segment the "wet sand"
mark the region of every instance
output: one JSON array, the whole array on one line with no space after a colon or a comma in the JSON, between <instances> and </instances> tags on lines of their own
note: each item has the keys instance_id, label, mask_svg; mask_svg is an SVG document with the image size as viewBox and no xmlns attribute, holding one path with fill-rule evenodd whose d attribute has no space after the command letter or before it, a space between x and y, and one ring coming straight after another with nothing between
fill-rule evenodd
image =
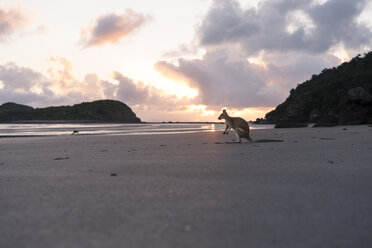
<instances>
[{"instance_id":1,"label":"wet sand","mask_svg":"<svg viewBox=\"0 0 372 248\"><path fill-rule=\"evenodd\" d=\"M233 135L224 135L220 132L150 135L98 136L77 135L56 137L0 138L0 247L204 247L358 247L372 247L372 127L364 126L345 126L347 127L252 130L252 139L282 142L258 142L238 144L224 143L235 139Z\"/></svg>"}]
</instances>

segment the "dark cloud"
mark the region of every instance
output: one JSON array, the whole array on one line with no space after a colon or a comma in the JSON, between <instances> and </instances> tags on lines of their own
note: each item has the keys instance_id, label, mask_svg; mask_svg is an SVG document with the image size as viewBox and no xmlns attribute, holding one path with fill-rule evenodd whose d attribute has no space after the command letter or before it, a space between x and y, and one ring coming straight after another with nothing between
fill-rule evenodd
<instances>
[{"instance_id":1,"label":"dark cloud","mask_svg":"<svg viewBox=\"0 0 372 248\"><path fill-rule=\"evenodd\" d=\"M115 96L118 86L106 80L102 80L101 83L103 90L103 92L106 98L111 98L112 100Z\"/></svg>"},{"instance_id":2,"label":"dark cloud","mask_svg":"<svg viewBox=\"0 0 372 248\"><path fill-rule=\"evenodd\" d=\"M308 79L314 74L318 74L325 68L333 67L337 65L341 62L339 58L329 54L310 54L298 52L288 52L284 54L280 52L273 52L269 53L264 53L262 56L262 61L266 61L266 66L265 70L268 77L267 81L273 82L280 85L287 90L286 95L287 95L290 88L296 87L296 85L303 82Z\"/></svg>"},{"instance_id":3,"label":"dark cloud","mask_svg":"<svg viewBox=\"0 0 372 248\"><path fill-rule=\"evenodd\" d=\"M146 103L151 96L150 97L150 92L149 88L145 86L142 82L137 82L136 84L133 80L126 77L118 72L114 72L114 79L118 81L119 83L116 94L116 96L120 99L126 100L124 101L129 103L127 104L134 104L132 105L142 104Z\"/></svg>"},{"instance_id":4,"label":"dark cloud","mask_svg":"<svg viewBox=\"0 0 372 248\"><path fill-rule=\"evenodd\" d=\"M24 104L28 104L34 106L43 106L51 104L55 104L64 103L69 100L64 96L58 96L49 88L53 83L40 73L33 70L29 68L17 66L16 64L12 63L8 63L4 65L0 65L0 80L2 87L0 87L0 95L1 103L9 102L15 102Z\"/></svg>"},{"instance_id":5,"label":"dark cloud","mask_svg":"<svg viewBox=\"0 0 372 248\"><path fill-rule=\"evenodd\" d=\"M217 109L226 106L237 108L243 108L269 106L274 106L287 97L290 88L326 67L339 61L333 56L320 56L301 54L292 54L289 60L285 60L281 54L272 54L265 59L278 62L261 65L255 63L251 63L243 57L230 58L229 51L221 50L216 51L207 53L202 59L187 60L179 58L177 66L163 61L158 62L154 67L165 76L176 81L187 82L190 87L197 88L199 92L198 96L194 101L195 104L203 104L212 109Z\"/></svg>"},{"instance_id":6,"label":"dark cloud","mask_svg":"<svg viewBox=\"0 0 372 248\"><path fill-rule=\"evenodd\" d=\"M22 11L21 8L14 8L8 9L2 8L0 5L0 41L6 39L13 34L18 30L23 28L24 27L28 24L29 20L26 16Z\"/></svg>"},{"instance_id":7,"label":"dark cloud","mask_svg":"<svg viewBox=\"0 0 372 248\"><path fill-rule=\"evenodd\" d=\"M262 69L258 66L251 64L246 60L240 59L230 61L227 56L220 51L212 53L208 53L203 59L191 60L180 59L177 66L164 62L159 62L155 68L165 76L175 80L187 82L192 88L197 88L199 92L196 104L204 104L208 106L225 106L244 107L262 105L270 102L267 97L258 95L259 90L265 87L265 80L262 76Z\"/></svg>"},{"instance_id":8,"label":"dark cloud","mask_svg":"<svg viewBox=\"0 0 372 248\"><path fill-rule=\"evenodd\" d=\"M99 99L101 95L100 81L95 74L90 74L86 75L83 81L76 80L71 73L72 68L67 60L61 58L55 59L65 63L62 69L57 71L49 70L50 74L50 77L45 76L39 72L38 72L26 67L20 67L13 63L8 63L0 66L0 98L3 103L9 101L26 104L39 107L51 105L68 104L79 102Z\"/></svg>"},{"instance_id":9,"label":"dark cloud","mask_svg":"<svg viewBox=\"0 0 372 248\"><path fill-rule=\"evenodd\" d=\"M0 87L0 103L13 102L30 105L36 107L65 104L71 101L70 97L59 95L57 95L50 89L51 83L45 79L43 75L28 68L23 67L19 67L13 64L8 64L4 65L0 65L0 81L3 87Z\"/></svg>"},{"instance_id":10,"label":"dark cloud","mask_svg":"<svg viewBox=\"0 0 372 248\"><path fill-rule=\"evenodd\" d=\"M299 51L314 52L318 53L325 52L335 45L341 43L347 48L357 49L359 47L366 45L371 45L372 37L372 32L363 24L356 21L365 6L367 1L363 0L330 0L321 5L312 3L312 1L304 0L281 0L265 1L257 8L243 9L237 1L231 0L215 0L213 5L202 22L198 30L198 35L201 45L206 46L214 46L230 43L236 43L244 47L247 55L252 55L257 54L261 51Z\"/></svg>"},{"instance_id":11,"label":"dark cloud","mask_svg":"<svg viewBox=\"0 0 372 248\"><path fill-rule=\"evenodd\" d=\"M316 29L313 40L318 43L325 42L320 47L325 51L338 42L342 42L346 48L351 48L356 49L364 45L371 45L372 37L372 33L365 24L358 24L356 20L366 6L367 1L363 0L355 0L351 1L347 0L331 0L322 5L318 5L310 8L308 12L316 26Z\"/></svg>"},{"instance_id":12,"label":"dark cloud","mask_svg":"<svg viewBox=\"0 0 372 248\"><path fill-rule=\"evenodd\" d=\"M255 20L257 16L254 10L252 9L245 11L242 10L238 2L225 0L214 0L212 7L204 19L199 30L200 41L202 45L213 45L228 42L234 42L254 35L260 30Z\"/></svg>"},{"instance_id":13,"label":"dark cloud","mask_svg":"<svg viewBox=\"0 0 372 248\"><path fill-rule=\"evenodd\" d=\"M32 70L28 68L18 66L13 63L8 63L4 65L0 65L0 79L3 84L3 90L8 91L30 91L32 87L37 86L42 87L49 84L42 75L42 74Z\"/></svg>"},{"instance_id":14,"label":"dark cloud","mask_svg":"<svg viewBox=\"0 0 372 248\"><path fill-rule=\"evenodd\" d=\"M133 10L127 9L122 15L118 15L114 13L109 14L102 16L97 19L96 23L93 27L83 31L83 41L84 45L89 46L97 46L106 44L111 43L117 43L123 38L131 34L137 30L141 27L147 22L149 18L145 15L134 12Z\"/></svg>"}]
</instances>

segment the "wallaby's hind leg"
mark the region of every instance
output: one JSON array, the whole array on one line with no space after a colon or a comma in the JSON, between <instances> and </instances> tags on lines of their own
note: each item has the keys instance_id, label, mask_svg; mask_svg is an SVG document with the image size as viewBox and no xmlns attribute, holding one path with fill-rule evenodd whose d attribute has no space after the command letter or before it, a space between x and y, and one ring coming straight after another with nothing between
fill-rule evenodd
<instances>
[{"instance_id":1,"label":"wallaby's hind leg","mask_svg":"<svg viewBox=\"0 0 372 248\"><path fill-rule=\"evenodd\" d=\"M248 131L245 136L245 137L249 142L253 142L251 141L253 140L250 136Z\"/></svg>"},{"instance_id":2,"label":"wallaby's hind leg","mask_svg":"<svg viewBox=\"0 0 372 248\"><path fill-rule=\"evenodd\" d=\"M249 132L250 134L249 130L239 130L239 131L238 135L242 138L244 138L248 140L250 142L252 141L252 137L251 139Z\"/></svg>"},{"instance_id":3,"label":"wallaby's hind leg","mask_svg":"<svg viewBox=\"0 0 372 248\"><path fill-rule=\"evenodd\" d=\"M231 143L229 144L234 143L241 143L241 135L240 137L241 133L239 130L232 129L234 130L234 134L236 135L236 140L234 141L228 141L225 143Z\"/></svg>"},{"instance_id":4,"label":"wallaby's hind leg","mask_svg":"<svg viewBox=\"0 0 372 248\"><path fill-rule=\"evenodd\" d=\"M237 135L237 139L239 143L241 142L241 138L245 138L246 139L250 142L252 141L252 139L249 134L249 131L241 130L238 129Z\"/></svg>"},{"instance_id":5,"label":"wallaby's hind leg","mask_svg":"<svg viewBox=\"0 0 372 248\"><path fill-rule=\"evenodd\" d=\"M235 132L235 133L237 137L237 142L240 143L241 143L241 138L245 136L242 135L244 134L241 130L237 129Z\"/></svg>"}]
</instances>

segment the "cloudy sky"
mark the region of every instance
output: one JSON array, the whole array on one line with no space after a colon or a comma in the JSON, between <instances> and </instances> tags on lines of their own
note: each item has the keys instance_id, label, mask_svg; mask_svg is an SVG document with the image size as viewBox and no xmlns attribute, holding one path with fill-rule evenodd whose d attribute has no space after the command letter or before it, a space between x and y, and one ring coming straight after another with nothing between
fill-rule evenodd
<instances>
[{"instance_id":1,"label":"cloudy sky","mask_svg":"<svg viewBox=\"0 0 372 248\"><path fill-rule=\"evenodd\" d=\"M117 99L129 105L143 121L215 121L222 108L227 108L232 114L242 116L249 121L262 116L287 98L290 89L326 68L336 66L359 54L372 50L372 0L156 0L107 0L103 1L49 0L0 0L0 104L11 101L36 107L68 105L101 99Z\"/></svg>"}]
</instances>

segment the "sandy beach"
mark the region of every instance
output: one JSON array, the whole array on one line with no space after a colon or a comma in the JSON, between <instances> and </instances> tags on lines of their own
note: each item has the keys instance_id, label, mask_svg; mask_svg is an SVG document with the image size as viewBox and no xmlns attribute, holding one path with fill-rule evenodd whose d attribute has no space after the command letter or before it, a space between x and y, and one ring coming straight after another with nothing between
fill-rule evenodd
<instances>
[{"instance_id":1,"label":"sandy beach","mask_svg":"<svg viewBox=\"0 0 372 248\"><path fill-rule=\"evenodd\" d=\"M259 142L236 144L224 143L235 138L232 134L225 136L220 132L206 132L182 134L95 136L74 135L69 136L21 138L0 138L0 247L80 247L233 247L312 247L372 247L372 126L342 126L328 128L271 129L251 131L253 140L276 139L284 142Z\"/></svg>"}]
</instances>

